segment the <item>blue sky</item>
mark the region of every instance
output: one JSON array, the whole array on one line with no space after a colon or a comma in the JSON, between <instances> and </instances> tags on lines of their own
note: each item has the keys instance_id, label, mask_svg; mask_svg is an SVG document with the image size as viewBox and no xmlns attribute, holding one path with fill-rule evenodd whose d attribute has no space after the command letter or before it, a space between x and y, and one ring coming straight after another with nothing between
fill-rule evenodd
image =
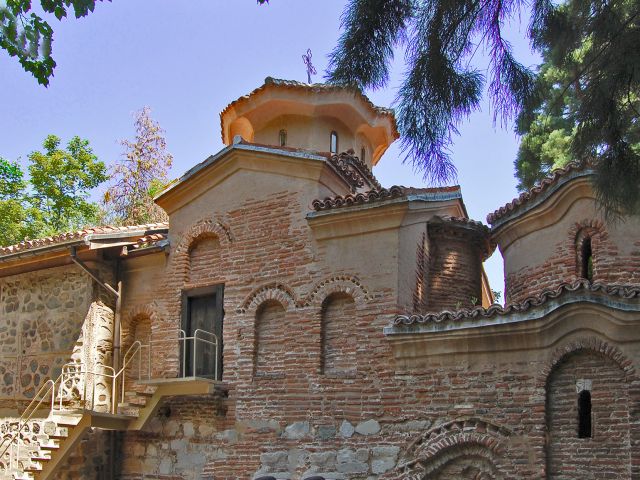
<instances>
[{"instance_id":1,"label":"blue sky","mask_svg":"<svg viewBox=\"0 0 640 480\"><path fill-rule=\"evenodd\" d=\"M219 112L231 101L262 84L266 76L307 81L301 55L310 47L318 73L313 80L321 82L327 63L327 55L335 45L339 34L339 20L346 0L272 0L269 6L258 7L254 0L191 0L187 2L164 0L117 1L98 4L94 13L83 19L50 20L55 32L53 53L58 66L48 88L42 87L4 52L0 52L0 156L14 160L40 148L44 137L52 132L66 141L75 134L89 140L99 158L109 164L122 153L118 140L133 136L133 112L147 105L151 107L153 117L165 129L168 147L175 158L171 176L175 177L221 148ZM511 128L494 127L489 105L485 103L461 128L452 151L466 205L472 218L484 221L487 214L517 196L513 164L518 141ZM401 163L402 155L397 145L392 145L374 172L384 186L394 185L423 186L422 176ZM403 58L399 51L390 84L386 89L365 93L379 106L392 106L402 76ZM518 58L528 66L537 62L523 37L524 27L515 20L508 31ZM502 290L502 262L498 251L486 264L493 288ZM487 68L480 52L477 68Z\"/></svg>"}]
</instances>

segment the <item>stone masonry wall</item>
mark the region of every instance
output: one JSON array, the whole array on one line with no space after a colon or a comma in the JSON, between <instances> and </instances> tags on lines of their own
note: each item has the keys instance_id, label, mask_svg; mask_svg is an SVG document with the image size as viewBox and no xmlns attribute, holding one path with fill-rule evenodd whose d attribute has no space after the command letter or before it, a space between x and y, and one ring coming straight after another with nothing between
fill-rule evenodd
<instances>
[{"instance_id":1,"label":"stone masonry wall","mask_svg":"<svg viewBox=\"0 0 640 480\"><path fill-rule=\"evenodd\" d=\"M94 293L91 281L75 265L12 276L0 279L0 375L3 380L0 390L0 402L9 407L8 399L31 398L48 378L57 378L63 365L69 361L72 350L80 335L81 329Z\"/></svg>"}]
</instances>

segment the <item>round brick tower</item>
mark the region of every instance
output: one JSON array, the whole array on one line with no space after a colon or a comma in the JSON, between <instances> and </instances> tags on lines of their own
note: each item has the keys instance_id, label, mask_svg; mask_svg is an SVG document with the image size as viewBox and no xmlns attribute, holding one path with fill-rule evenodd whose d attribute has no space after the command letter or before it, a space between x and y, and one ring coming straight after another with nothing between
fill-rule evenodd
<instances>
[{"instance_id":1,"label":"round brick tower","mask_svg":"<svg viewBox=\"0 0 640 480\"><path fill-rule=\"evenodd\" d=\"M492 251L489 239L489 229L481 223L467 219L456 217L438 216L431 219L428 225L429 245L428 260L426 308L430 311L453 310L473 307L482 303L482 284L483 278L482 263Z\"/></svg>"}]
</instances>

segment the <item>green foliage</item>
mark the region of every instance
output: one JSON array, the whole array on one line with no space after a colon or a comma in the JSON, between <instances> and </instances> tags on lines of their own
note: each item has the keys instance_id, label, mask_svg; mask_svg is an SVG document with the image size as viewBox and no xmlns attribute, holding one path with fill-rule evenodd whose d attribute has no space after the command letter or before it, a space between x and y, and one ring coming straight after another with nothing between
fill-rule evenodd
<instances>
[{"instance_id":1,"label":"green foliage","mask_svg":"<svg viewBox=\"0 0 640 480\"><path fill-rule=\"evenodd\" d=\"M449 154L449 149L460 122L479 106L485 82L485 74L468 66L478 47L483 46L490 52L488 87L496 112L505 121L511 118L529 101L534 85L534 75L514 58L509 44L502 36L503 22L517 13L524 0L491 0L484 2L473 0L349 0L342 18L343 34L331 55L328 78L330 82L357 86L361 88L379 88L386 85L389 77L388 69L393 56L393 47L404 44L407 72L398 94L398 123L402 136L402 144L408 159L425 172L425 177L435 182L444 182L455 176L456 171ZM542 8L536 7L535 11L542 12Z\"/></svg>"},{"instance_id":2,"label":"green foliage","mask_svg":"<svg viewBox=\"0 0 640 480\"><path fill-rule=\"evenodd\" d=\"M95 203L88 201L89 191L107 179L105 166L93 153L88 141L75 136L68 143L66 149L60 149L60 138L50 134L43 143L44 152L36 151L29 155L30 164L28 168L32 191L29 201L40 213L39 218L44 233L49 234L76 229L89 224L95 224L98 218L99 209Z\"/></svg>"},{"instance_id":3,"label":"green foliage","mask_svg":"<svg viewBox=\"0 0 640 480\"><path fill-rule=\"evenodd\" d=\"M4 245L14 243L27 236L27 230L26 215L22 200L24 195L25 183L23 180L23 172L17 162L10 162L0 157L0 245Z\"/></svg>"},{"instance_id":4,"label":"green foliage","mask_svg":"<svg viewBox=\"0 0 640 480\"><path fill-rule=\"evenodd\" d=\"M524 135L515 164L520 189L530 188L550 171L565 164L572 159L594 159L596 174L595 184L598 197L607 214L637 211L640 205L640 151L638 119L640 107L638 95L640 91L640 55L637 48L640 38L639 10L637 2L627 0L608 4L593 1L571 0L555 9L543 28L536 32L534 42L543 54L543 63L540 68L535 101L522 111L518 120L517 132Z\"/></svg>"},{"instance_id":5,"label":"green foliage","mask_svg":"<svg viewBox=\"0 0 640 480\"><path fill-rule=\"evenodd\" d=\"M568 0L560 6L550 0L487 0L349 0L342 18L343 33L330 57L328 81L365 88L379 88L386 85L394 47L404 45L407 71L397 99L398 122L407 159L423 170L427 178L437 182L449 181L456 173L448 151L460 122L479 106L486 75L469 67L471 58L482 46L489 52L488 91L497 116L504 123L519 115L517 130L527 135L516 161L521 189L531 186L552 168L566 164L570 159L595 160L595 184L597 197L607 213L635 212L640 207L640 149L638 145L640 101L640 9L637 0L606 2L599 0ZM527 33L534 47L543 53L545 62L536 76L513 57L510 45L502 36L503 23L518 15L523 5L532 8Z\"/></svg>"},{"instance_id":6,"label":"green foliage","mask_svg":"<svg viewBox=\"0 0 640 480\"><path fill-rule=\"evenodd\" d=\"M172 157L166 150L166 141L164 137L164 130L151 118L149 106L144 108L135 114L135 127L136 133L134 141L125 140L121 142L125 149L120 161L115 163L111 172L111 185L105 193L103 201L106 212L106 217L110 223L125 225L132 225L166 221L167 217L164 211L154 203L153 198L164 189L167 184L167 173L172 163Z\"/></svg>"},{"instance_id":7,"label":"green foliage","mask_svg":"<svg viewBox=\"0 0 640 480\"><path fill-rule=\"evenodd\" d=\"M6 2L0 2L0 48L6 50L9 55L17 58L25 71L31 73L39 83L47 86L55 68L56 64L51 55L53 36L53 30L47 21L32 11L31 0L6 0ZM96 2L102 0L41 0L40 4L44 12L54 15L59 20L63 19L72 10L76 18L83 17L94 10Z\"/></svg>"},{"instance_id":8,"label":"green foliage","mask_svg":"<svg viewBox=\"0 0 640 480\"><path fill-rule=\"evenodd\" d=\"M24 173L18 162L10 162L0 158L0 245L14 244L28 238L36 238L84 227L97 222L99 207L94 203L88 201L89 190L94 188L106 179L106 167L95 157L87 141L75 136L70 140L65 150L60 148L60 138L50 134L43 143L44 152L37 151L29 154L29 180L24 180Z\"/></svg>"}]
</instances>

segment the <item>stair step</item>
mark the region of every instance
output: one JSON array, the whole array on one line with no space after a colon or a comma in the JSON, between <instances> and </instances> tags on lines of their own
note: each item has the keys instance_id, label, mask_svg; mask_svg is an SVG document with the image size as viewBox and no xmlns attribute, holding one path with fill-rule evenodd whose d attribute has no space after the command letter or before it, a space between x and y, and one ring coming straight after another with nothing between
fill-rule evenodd
<instances>
[{"instance_id":1,"label":"stair step","mask_svg":"<svg viewBox=\"0 0 640 480\"><path fill-rule=\"evenodd\" d=\"M64 415L66 414L56 414L51 416L51 419L60 427L74 427L81 421L81 416L76 414Z\"/></svg>"},{"instance_id":2,"label":"stair step","mask_svg":"<svg viewBox=\"0 0 640 480\"><path fill-rule=\"evenodd\" d=\"M45 462L51 460L51 458L50 456L46 456L38 455L39 456L35 456L31 457L31 460L35 462Z\"/></svg>"},{"instance_id":3,"label":"stair step","mask_svg":"<svg viewBox=\"0 0 640 480\"><path fill-rule=\"evenodd\" d=\"M51 444L47 445L40 445L40 449L42 450L49 451L53 451L59 449L60 447L59 445Z\"/></svg>"}]
</instances>

